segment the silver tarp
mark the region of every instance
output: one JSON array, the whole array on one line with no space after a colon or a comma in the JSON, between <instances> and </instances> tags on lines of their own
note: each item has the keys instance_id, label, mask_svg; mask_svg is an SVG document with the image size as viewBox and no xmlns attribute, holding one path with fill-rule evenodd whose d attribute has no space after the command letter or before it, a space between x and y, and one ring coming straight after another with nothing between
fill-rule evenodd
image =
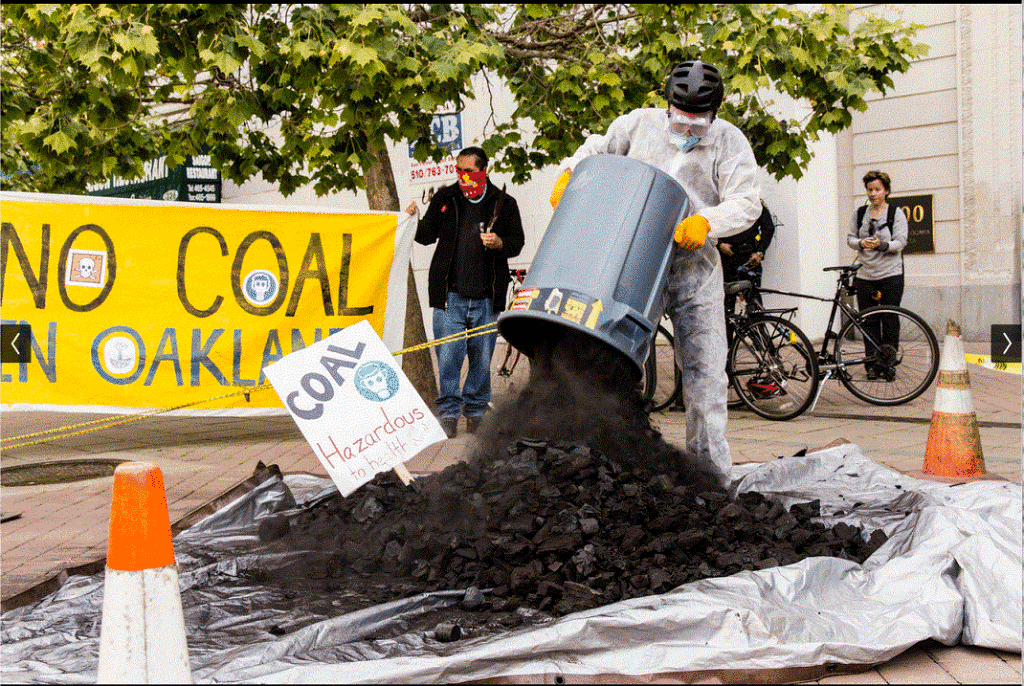
<instances>
[{"instance_id":1,"label":"silver tarp","mask_svg":"<svg viewBox=\"0 0 1024 686\"><path fill-rule=\"evenodd\" d=\"M851 443L807 455L734 468L733 492L756 491L789 504L819 499L824 523L846 522L871 531L881 527L891 538L862 565L835 558L809 558L794 564L686 584L669 593L624 601L497 636L441 644L420 632L407 632L391 639L367 640L384 626L401 626L404 617L460 601L461 590L417 596L329 619L313 604L280 597L279 591L238 579L239 571L287 562L288 554L269 560L253 546L261 518L315 502L333 491L324 480L295 475L271 481L174 538L193 676L197 682L329 683L427 683L477 680L569 682L606 675L643 680L649 675L676 681L749 682L751 674L814 678L831 666L877 664L930 637L946 645L961 643L1020 652L1022 631L1022 493L1020 483L982 481L954 486L912 479L873 462ZM71 577L59 591L36 603L7 612L0 619L3 682L95 683L103 578ZM270 627L297 627L274 640L265 640Z\"/></svg>"}]
</instances>

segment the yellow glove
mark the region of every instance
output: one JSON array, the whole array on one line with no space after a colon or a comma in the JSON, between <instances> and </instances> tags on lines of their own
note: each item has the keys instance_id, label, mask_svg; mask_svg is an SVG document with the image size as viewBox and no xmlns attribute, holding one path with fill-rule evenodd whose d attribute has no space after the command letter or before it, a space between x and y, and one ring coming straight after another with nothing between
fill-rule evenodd
<instances>
[{"instance_id":1,"label":"yellow glove","mask_svg":"<svg viewBox=\"0 0 1024 686\"><path fill-rule=\"evenodd\" d=\"M675 230L674 239L683 249L690 250L696 250L703 246L710 228L708 221L703 217L699 215L692 215L679 223Z\"/></svg>"},{"instance_id":2,"label":"yellow glove","mask_svg":"<svg viewBox=\"0 0 1024 686\"><path fill-rule=\"evenodd\" d=\"M551 194L550 201L553 208L556 208L569 181L571 175L571 171L567 169L558 178Z\"/></svg>"}]
</instances>

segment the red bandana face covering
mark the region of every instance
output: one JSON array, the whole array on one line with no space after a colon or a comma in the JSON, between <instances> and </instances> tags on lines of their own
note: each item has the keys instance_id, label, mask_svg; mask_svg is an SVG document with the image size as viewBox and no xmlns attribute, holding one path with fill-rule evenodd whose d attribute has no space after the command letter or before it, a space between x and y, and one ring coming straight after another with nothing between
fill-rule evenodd
<instances>
[{"instance_id":1,"label":"red bandana face covering","mask_svg":"<svg viewBox=\"0 0 1024 686\"><path fill-rule=\"evenodd\" d=\"M476 172L459 172L458 183L463 194L466 199L473 199L481 195L484 191L486 183L486 171L480 171Z\"/></svg>"}]
</instances>

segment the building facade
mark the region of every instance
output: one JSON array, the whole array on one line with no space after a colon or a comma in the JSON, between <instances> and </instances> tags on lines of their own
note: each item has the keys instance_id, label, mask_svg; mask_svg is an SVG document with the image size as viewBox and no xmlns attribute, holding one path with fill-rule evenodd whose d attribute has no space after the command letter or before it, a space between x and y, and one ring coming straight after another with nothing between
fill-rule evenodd
<instances>
[{"instance_id":1,"label":"building facade","mask_svg":"<svg viewBox=\"0 0 1024 686\"><path fill-rule=\"evenodd\" d=\"M897 6L903 19L925 25L917 38L931 46L927 57L913 64L908 72L893 79L895 88L884 97L872 99L867 112L855 115L853 126L837 137L838 198L841 216L846 218L864 198L861 176L870 169L883 169L891 175L894 195L929 195L933 196L934 253L905 256L906 289L903 304L921 314L942 334L947 317L960 322L968 339L988 339L991 324L1019 323L1021 314L1022 112L1022 16L1020 4L932 4ZM892 19L896 10L884 5L865 8Z\"/></svg>"}]
</instances>

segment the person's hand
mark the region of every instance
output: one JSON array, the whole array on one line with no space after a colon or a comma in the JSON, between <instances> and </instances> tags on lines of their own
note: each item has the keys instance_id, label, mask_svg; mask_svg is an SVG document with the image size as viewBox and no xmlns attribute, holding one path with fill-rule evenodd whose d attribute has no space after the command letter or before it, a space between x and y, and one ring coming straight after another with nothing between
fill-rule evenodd
<instances>
[{"instance_id":1,"label":"person's hand","mask_svg":"<svg viewBox=\"0 0 1024 686\"><path fill-rule=\"evenodd\" d=\"M500 250L503 246L503 242L500 236L492 232L485 232L480 234L482 242L485 248Z\"/></svg>"},{"instance_id":2,"label":"person's hand","mask_svg":"<svg viewBox=\"0 0 1024 686\"><path fill-rule=\"evenodd\" d=\"M763 254L759 252L751 253L750 259L749 257L747 264L752 266L756 266L760 265L763 259Z\"/></svg>"},{"instance_id":3,"label":"person's hand","mask_svg":"<svg viewBox=\"0 0 1024 686\"><path fill-rule=\"evenodd\" d=\"M674 236L675 241L682 248L688 250L696 250L703 246L710 228L708 221L703 217L699 215L693 215L681 221L676 228Z\"/></svg>"},{"instance_id":4,"label":"person's hand","mask_svg":"<svg viewBox=\"0 0 1024 686\"><path fill-rule=\"evenodd\" d=\"M718 246L719 250L726 256L732 256L733 254L732 246L727 243L719 243Z\"/></svg>"},{"instance_id":5,"label":"person's hand","mask_svg":"<svg viewBox=\"0 0 1024 686\"><path fill-rule=\"evenodd\" d=\"M418 206L415 200L407 207L406 212L411 215L418 216L419 212Z\"/></svg>"},{"instance_id":6,"label":"person's hand","mask_svg":"<svg viewBox=\"0 0 1024 686\"><path fill-rule=\"evenodd\" d=\"M551 193L550 202L553 208L556 208L569 181L571 174L571 170L566 168L558 178Z\"/></svg>"},{"instance_id":7,"label":"person's hand","mask_svg":"<svg viewBox=\"0 0 1024 686\"><path fill-rule=\"evenodd\" d=\"M879 239L873 236L862 239L860 243L862 249L867 250L871 250L876 249L879 245Z\"/></svg>"}]
</instances>

